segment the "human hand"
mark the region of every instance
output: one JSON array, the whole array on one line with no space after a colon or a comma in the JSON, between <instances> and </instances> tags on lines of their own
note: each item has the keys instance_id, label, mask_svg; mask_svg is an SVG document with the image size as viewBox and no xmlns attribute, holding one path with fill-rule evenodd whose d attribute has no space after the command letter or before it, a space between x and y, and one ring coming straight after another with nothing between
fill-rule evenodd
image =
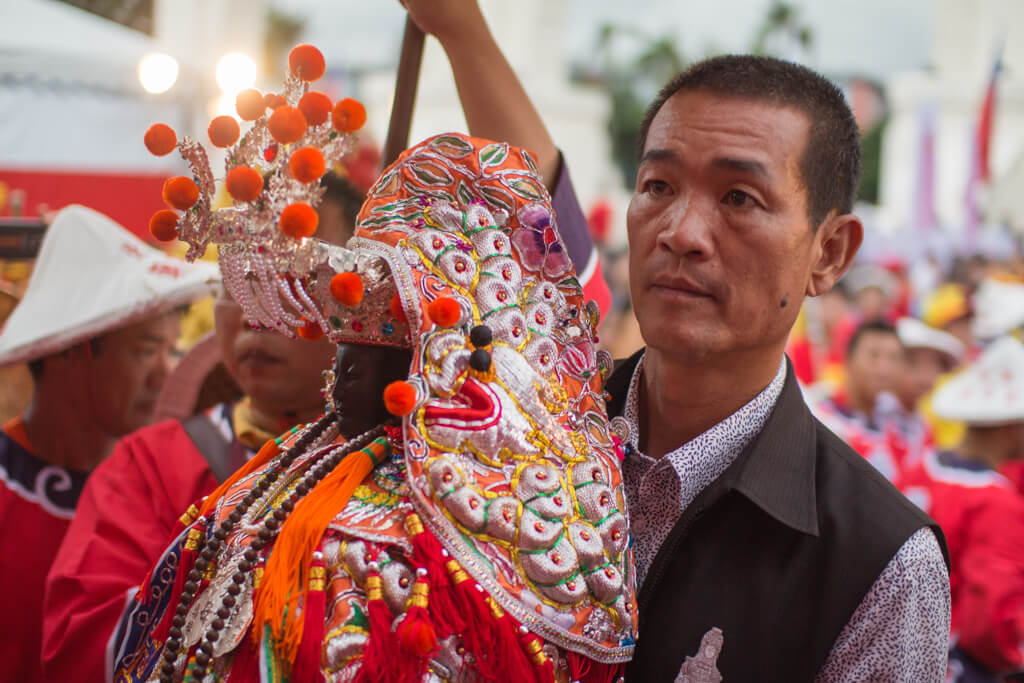
<instances>
[{"instance_id":1,"label":"human hand","mask_svg":"<svg viewBox=\"0 0 1024 683\"><path fill-rule=\"evenodd\" d=\"M447 40L464 39L482 31L488 30L477 0L399 0L417 26L425 33L435 36L443 45Z\"/></svg>"}]
</instances>

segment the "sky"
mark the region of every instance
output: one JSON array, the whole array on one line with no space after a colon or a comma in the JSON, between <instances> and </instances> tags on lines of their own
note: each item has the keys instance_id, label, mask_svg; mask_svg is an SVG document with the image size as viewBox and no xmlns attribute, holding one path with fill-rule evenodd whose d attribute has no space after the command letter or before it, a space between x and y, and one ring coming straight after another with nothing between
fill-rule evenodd
<instances>
[{"instance_id":1,"label":"sky","mask_svg":"<svg viewBox=\"0 0 1024 683\"><path fill-rule=\"evenodd\" d=\"M883 79L892 72L920 68L927 65L931 32L932 0L791 0L813 32L815 47L804 61L823 72L840 75L858 74ZM544 0L567 4L568 27L566 42L571 60L585 62L602 24L613 23L651 37L673 36L681 52L690 59L714 52L748 50L772 0ZM386 66L396 62L404 17L398 0L270 0L280 10L307 18L307 28L303 39L320 46L333 62L355 67Z\"/></svg>"}]
</instances>

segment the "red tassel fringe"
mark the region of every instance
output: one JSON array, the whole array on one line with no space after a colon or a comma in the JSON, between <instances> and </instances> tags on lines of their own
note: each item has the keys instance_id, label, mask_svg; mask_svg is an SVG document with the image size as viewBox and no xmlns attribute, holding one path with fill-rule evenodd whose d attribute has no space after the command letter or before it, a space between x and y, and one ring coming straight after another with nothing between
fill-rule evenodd
<instances>
[{"instance_id":1,"label":"red tassel fringe","mask_svg":"<svg viewBox=\"0 0 1024 683\"><path fill-rule=\"evenodd\" d=\"M235 652L231 665L229 675L225 683L260 683L259 658L259 644L255 642L251 631L247 631L242 641Z\"/></svg>"},{"instance_id":2,"label":"red tassel fringe","mask_svg":"<svg viewBox=\"0 0 1024 683\"><path fill-rule=\"evenodd\" d=\"M568 652L568 658L570 677L573 681L580 681L580 683L615 683L623 673L623 664L608 664L597 662L576 652Z\"/></svg>"},{"instance_id":3,"label":"red tassel fringe","mask_svg":"<svg viewBox=\"0 0 1024 683\"><path fill-rule=\"evenodd\" d=\"M445 639L456 633L464 633L467 627L465 619L459 608L452 583L445 565L449 557L433 534L425 530L417 514L411 512L406 519L406 527L414 548L413 558L427 573L431 606L430 613L438 638Z\"/></svg>"},{"instance_id":4,"label":"red tassel fringe","mask_svg":"<svg viewBox=\"0 0 1024 683\"><path fill-rule=\"evenodd\" d=\"M324 636L325 614L325 592L327 576L323 558L316 552L310 567L309 586L302 609L304 623L302 640L293 663L289 679L297 682L308 683L320 683L324 681L321 656Z\"/></svg>"},{"instance_id":5,"label":"red tassel fringe","mask_svg":"<svg viewBox=\"0 0 1024 683\"><path fill-rule=\"evenodd\" d=\"M369 626L369 634L359 671L355 679L355 683L373 683L384 680L393 680L386 672L393 672L395 663L394 654L397 649L391 629L393 618L391 611L383 599L381 576L375 562L371 562L371 571L366 580L367 607Z\"/></svg>"},{"instance_id":6,"label":"red tassel fringe","mask_svg":"<svg viewBox=\"0 0 1024 683\"><path fill-rule=\"evenodd\" d=\"M169 598L168 606L162 619L152 633L152 638L157 642L162 642L166 639L176 612L175 608L183 591L188 575L194 567L197 556L197 550L202 539L202 525L195 525L189 532L183 547L179 564L175 579Z\"/></svg>"}]
</instances>

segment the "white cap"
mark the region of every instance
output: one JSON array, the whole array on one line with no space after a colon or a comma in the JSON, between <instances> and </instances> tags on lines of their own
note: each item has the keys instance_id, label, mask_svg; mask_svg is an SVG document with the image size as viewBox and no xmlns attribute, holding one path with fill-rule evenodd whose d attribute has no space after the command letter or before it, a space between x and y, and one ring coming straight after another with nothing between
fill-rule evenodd
<instances>
[{"instance_id":1,"label":"white cap","mask_svg":"<svg viewBox=\"0 0 1024 683\"><path fill-rule=\"evenodd\" d=\"M1008 333L1024 324L1024 284L1008 282L991 279L987 279L982 282L974 296L975 317L973 324L973 332L979 339L992 339Z\"/></svg>"},{"instance_id":2,"label":"white cap","mask_svg":"<svg viewBox=\"0 0 1024 683\"><path fill-rule=\"evenodd\" d=\"M916 318L905 317L898 320L896 326L897 334L904 347L909 349L918 348L924 348L936 350L949 356L956 362L960 362L964 358L965 348L962 342L952 335L943 331L933 328Z\"/></svg>"},{"instance_id":3,"label":"white cap","mask_svg":"<svg viewBox=\"0 0 1024 683\"><path fill-rule=\"evenodd\" d=\"M970 425L992 426L1024 421L1024 344L1011 337L1003 337L990 345L974 364L942 385L933 396L932 407L935 414L941 418L965 422Z\"/></svg>"},{"instance_id":4,"label":"white cap","mask_svg":"<svg viewBox=\"0 0 1024 683\"><path fill-rule=\"evenodd\" d=\"M171 310L212 293L221 277L216 264L201 262L192 264L168 256L147 244L108 217L84 206L70 205L59 212L47 230L26 291L0 333L0 365L30 361L56 353L95 336Z\"/></svg>"},{"instance_id":5,"label":"white cap","mask_svg":"<svg viewBox=\"0 0 1024 683\"><path fill-rule=\"evenodd\" d=\"M896 292L897 284L893 275L883 267L873 264L861 264L850 269L842 279L842 283L850 294L854 295L866 289L874 287L880 289L886 298L892 298Z\"/></svg>"}]
</instances>

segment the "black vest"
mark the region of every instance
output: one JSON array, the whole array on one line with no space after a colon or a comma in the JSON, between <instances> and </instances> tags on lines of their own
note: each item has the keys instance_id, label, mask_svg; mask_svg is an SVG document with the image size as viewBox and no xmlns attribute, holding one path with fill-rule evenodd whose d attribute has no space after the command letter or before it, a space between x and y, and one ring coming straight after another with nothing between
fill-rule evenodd
<instances>
[{"instance_id":1,"label":"black vest","mask_svg":"<svg viewBox=\"0 0 1024 683\"><path fill-rule=\"evenodd\" d=\"M946 555L945 541L938 526L899 493L887 480L811 415L804 402L790 366L785 385L764 428L734 462L688 506L658 552L639 594L639 637L635 656L627 671L627 682L673 681L687 657L697 656L703 636L717 626L724 636L716 665L726 681L813 681L829 655L835 641L883 569L909 537L924 526L931 527ZM613 398L608 406L610 416L620 415L639 353L617 367L606 385Z\"/></svg>"}]
</instances>

